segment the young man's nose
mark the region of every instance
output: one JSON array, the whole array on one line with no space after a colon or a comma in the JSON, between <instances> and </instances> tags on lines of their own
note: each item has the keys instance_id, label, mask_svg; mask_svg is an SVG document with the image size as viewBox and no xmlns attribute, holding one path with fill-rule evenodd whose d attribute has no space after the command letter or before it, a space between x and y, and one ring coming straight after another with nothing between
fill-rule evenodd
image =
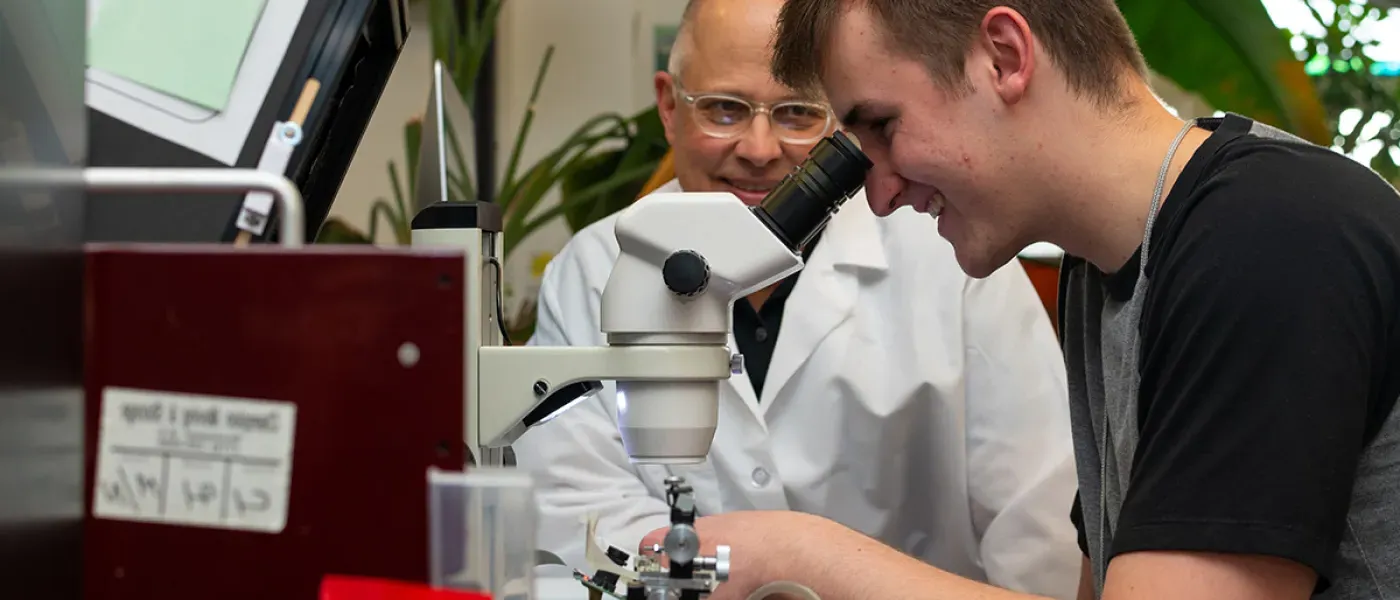
<instances>
[{"instance_id":1,"label":"young man's nose","mask_svg":"<svg viewBox=\"0 0 1400 600\"><path fill-rule=\"evenodd\" d=\"M895 211L899 206L899 198L905 189L904 180L886 168L882 168L879 162L867 173L865 191L868 203L875 215L882 217L887 216Z\"/></svg>"}]
</instances>

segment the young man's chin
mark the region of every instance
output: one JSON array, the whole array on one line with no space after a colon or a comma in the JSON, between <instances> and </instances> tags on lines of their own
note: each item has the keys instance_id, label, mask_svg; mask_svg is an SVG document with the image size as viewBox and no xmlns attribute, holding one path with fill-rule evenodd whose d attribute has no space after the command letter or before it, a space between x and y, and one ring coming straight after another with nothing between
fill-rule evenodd
<instances>
[{"instance_id":1,"label":"young man's chin","mask_svg":"<svg viewBox=\"0 0 1400 600\"><path fill-rule=\"evenodd\" d=\"M975 279L982 279L991 275L1014 259L1014 255L1010 258L1001 258L985 247L975 248L949 240L953 246L956 260L960 268L966 275Z\"/></svg>"}]
</instances>

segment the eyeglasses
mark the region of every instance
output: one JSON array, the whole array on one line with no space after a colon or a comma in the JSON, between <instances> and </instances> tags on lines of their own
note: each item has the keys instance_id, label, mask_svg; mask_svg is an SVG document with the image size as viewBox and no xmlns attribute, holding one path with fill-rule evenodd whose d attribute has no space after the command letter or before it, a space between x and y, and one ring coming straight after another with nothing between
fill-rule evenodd
<instances>
[{"instance_id":1,"label":"eyeglasses","mask_svg":"<svg viewBox=\"0 0 1400 600\"><path fill-rule=\"evenodd\" d=\"M767 114L777 138L785 143L800 145L815 143L828 134L834 122L834 116L830 108L823 103L802 101L787 101L772 103L753 102L733 95L712 93L691 95L682 88L679 78L673 77L677 94L684 102L692 107L696 122L702 132L713 137L726 139L741 135L749 130L756 114Z\"/></svg>"}]
</instances>

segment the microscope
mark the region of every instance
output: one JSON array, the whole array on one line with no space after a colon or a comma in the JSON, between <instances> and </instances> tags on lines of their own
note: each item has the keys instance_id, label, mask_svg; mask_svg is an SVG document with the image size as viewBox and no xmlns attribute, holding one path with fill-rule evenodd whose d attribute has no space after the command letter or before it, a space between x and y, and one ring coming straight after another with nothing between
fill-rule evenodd
<instances>
[{"instance_id":1,"label":"microscope","mask_svg":"<svg viewBox=\"0 0 1400 600\"><path fill-rule=\"evenodd\" d=\"M506 449L529 428L544 423L601 388L603 380L616 381L618 425L626 451L634 463L693 464L706 460L717 427L720 381L742 372L743 358L728 347L733 302L797 272L802 266L801 250L848 199L860 190L873 163L839 130L816 145L805 161L779 183L758 206L749 207L730 193L667 193L650 195L622 211L614 227L620 251L601 299L601 322L608 344L600 347L548 347L508 345L502 306L502 214L497 204L441 201L426 206L412 221L412 244L417 248L456 248L466 253L466 296L465 443L476 466L504 466ZM669 567L640 556L636 572L605 558L602 567L640 590L627 597L663 598L674 590L683 598L696 598L728 577L727 548L714 557L700 557L692 490L680 480L668 481L673 524L665 544L654 550L668 558ZM590 530L588 552L596 550Z\"/></svg>"},{"instance_id":2,"label":"microscope","mask_svg":"<svg viewBox=\"0 0 1400 600\"><path fill-rule=\"evenodd\" d=\"M778 184L758 206L750 207L730 193L671 193L650 195L624 210L615 223L620 252L601 299L601 323L609 345L598 347L551 347L507 345L502 303L502 212L492 203L443 201L426 206L412 221L412 243L415 248L457 248L470 256L465 277L468 286L466 352L466 444L477 466L504 466L504 450L531 427L545 422L602 387L601 380L616 381L620 433L630 459L643 464L692 464L706 460L717 423L719 382L742 371L742 358L728 347L733 302L799 271L803 264L800 252L848 198L861 189L872 162L840 130L817 145L802 164Z\"/></svg>"}]
</instances>

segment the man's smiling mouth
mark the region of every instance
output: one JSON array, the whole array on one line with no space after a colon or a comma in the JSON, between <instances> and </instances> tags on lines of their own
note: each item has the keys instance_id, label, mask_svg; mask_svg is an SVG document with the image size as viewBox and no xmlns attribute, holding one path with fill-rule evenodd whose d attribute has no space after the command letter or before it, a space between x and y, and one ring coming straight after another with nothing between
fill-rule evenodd
<instances>
[{"instance_id":1,"label":"man's smiling mouth","mask_svg":"<svg viewBox=\"0 0 1400 600\"><path fill-rule=\"evenodd\" d=\"M739 182L726 178L721 179L727 185L745 191L766 194L774 188L775 184L768 183L748 182Z\"/></svg>"},{"instance_id":2,"label":"man's smiling mouth","mask_svg":"<svg viewBox=\"0 0 1400 600\"><path fill-rule=\"evenodd\" d=\"M939 216L946 206L946 197L940 192L935 192L924 198L909 203L912 209L918 212L925 213L935 218ZM897 198L891 202L897 201Z\"/></svg>"}]
</instances>

